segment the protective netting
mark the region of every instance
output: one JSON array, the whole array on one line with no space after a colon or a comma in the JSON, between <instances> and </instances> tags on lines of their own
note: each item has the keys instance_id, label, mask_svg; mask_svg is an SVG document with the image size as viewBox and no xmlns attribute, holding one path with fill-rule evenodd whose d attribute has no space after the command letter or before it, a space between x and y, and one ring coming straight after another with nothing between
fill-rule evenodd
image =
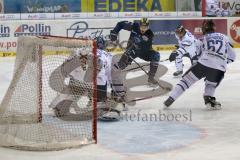
<instances>
[{"instance_id":1,"label":"protective netting","mask_svg":"<svg viewBox=\"0 0 240 160\"><path fill-rule=\"evenodd\" d=\"M94 115L95 83L94 78L95 73L94 64L96 54L93 49L93 42L89 40L82 40L54 37L20 37L18 40L18 45L13 78L0 107L0 145L6 147L13 147L18 149L31 150L56 150L75 147L94 142L96 125ZM73 78L72 73L79 79ZM88 63L90 59L91 63Z\"/></svg>"}]
</instances>

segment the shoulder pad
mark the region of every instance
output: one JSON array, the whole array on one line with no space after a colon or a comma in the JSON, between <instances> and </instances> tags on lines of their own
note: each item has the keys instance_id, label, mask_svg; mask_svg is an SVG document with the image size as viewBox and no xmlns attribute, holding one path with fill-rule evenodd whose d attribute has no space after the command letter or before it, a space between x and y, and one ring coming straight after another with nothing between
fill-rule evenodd
<instances>
[{"instance_id":1,"label":"shoulder pad","mask_svg":"<svg viewBox=\"0 0 240 160\"><path fill-rule=\"evenodd\" d=\"M181 45L186 46L191 46L192 44L193 43L189 40L185 40L181 42Z\"/></svg>"}]
</instances>

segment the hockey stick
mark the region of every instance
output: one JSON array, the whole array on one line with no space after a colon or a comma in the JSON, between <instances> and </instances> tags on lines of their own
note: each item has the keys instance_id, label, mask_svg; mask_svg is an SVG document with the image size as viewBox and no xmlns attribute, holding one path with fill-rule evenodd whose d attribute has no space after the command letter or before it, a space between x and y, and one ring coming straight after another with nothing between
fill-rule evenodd
<instances>
[{"instance_id":1,"label":"hockey stick","mask_svg":"<svg viewBox=\"0 0 240 160\"><path fill-rule=\"evenodd\" d=\"M141 68L138 66L136 67L135 67L122 71L124 72L128 72L133 70ZM141 67L149 66L150 64L149 63L147 64L141 65Z\"/></svg>"},{"instance_id":2,"label":"hockey stick","mask_svg":"<svg viewBox=\"0 0 240 160\"><path fill-rule=\"evenodd\" d=\"M132 55L128 55L130 59L131 58L133 61L134 62L135 62L140 69L147 75L148 75L148 72L138 63L135 59L130 56ZM166 90L170 91L171 89L172 88L162 86L157 80L157 82L158 86L163 89ZM135 51L133 50L132 50L133 52Z\"/></svg>"},{"instance_id":3,"label":"hockey stick","mask_svg":"<svg viewBox=\"0 0 240 160\"><path fill-rule=\"evenodd\" d=\"M131 71L137 69L141 67L138 66L133 68L131 68L123 71L126 72ZM168 59L163 59L165 60L161 60L158 62L164 62L170 60ZM140 65L143 67L151 65L149 64L151 63L146 63L148 64Z\"/></svg>"},{"instance_id":4,"label":"hockey stick","mask_svg":"<svg viewBox=\"0 0 240 160\"><path fill-rule=\"evenodd\" d=\"M158 61L160 62L164 62L169 60L169 58L162 60Z\"/></svg>"},{"instance_id":5,"label":"hockey stick","mask_svg":"<svg viewBox=\"0 0 240 160\"><path fill-rule=\"evenodd\" d=\"M125 102L126 103L128 103L140 101L153 98L158 96L149 96L147 97L143 97L130 100Z\"/></svg>"}]
</instances>

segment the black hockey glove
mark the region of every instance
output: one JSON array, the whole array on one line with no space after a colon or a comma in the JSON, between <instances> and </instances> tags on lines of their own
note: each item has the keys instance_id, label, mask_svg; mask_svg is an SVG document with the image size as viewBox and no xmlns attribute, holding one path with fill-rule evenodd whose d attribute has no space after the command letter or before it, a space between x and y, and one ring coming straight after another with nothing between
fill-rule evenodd
<instances>
[{"instance_id":1,"label":"black hockey glove","mask_svg":"<svg viewBox=\"0 0 240 160\"><path fill-rule=\"evenodd\" d=\"M118 37L117 31L116 33L113 29L112 31L111 29L109 37L111 41L116 41L117 39L117 35Z\"/></svg>"},{"instance_id":2,"label":"black hockey glove","mask_svg":"<svg viewBox=\"0 0 240 160\"><path fill-rule=\"evenodd\" d=\"M176 49L179 49L179 45L177 43L175 46Z\"/></svg>"},{"instance_id":3,"label":"black hockey glove","mask_svg":"<svg viewBox=\"0 0 240 160\"><path fill-rule=\"evenodd\" d=\"M178 55L179 54L175 51L174 51L170 54L169 59L170 62L175 61L175 60Z\"/></svg>"}]
</instances>

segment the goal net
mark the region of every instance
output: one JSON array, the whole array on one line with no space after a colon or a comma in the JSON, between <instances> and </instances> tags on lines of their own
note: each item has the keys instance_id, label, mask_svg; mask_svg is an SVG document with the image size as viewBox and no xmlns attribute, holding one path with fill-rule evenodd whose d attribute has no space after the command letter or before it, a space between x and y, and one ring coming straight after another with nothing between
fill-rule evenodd
<instances>
[{"instance_id":1,"label":"goal net","mask_svg":"<svg viewBox=\"0 0 240 160\"><path fill-rule=\"evenodd\" d=\"M6 147L13 147L17 149L30 150L58 150L68 148L77 147L82 145L96 142L96 69L96 46L94 41L90 40L71 39L64 37L52 37L19 37L13 77L9 87L2 101L0 108L0 145Z\"/></svg>"}]
</instances>

